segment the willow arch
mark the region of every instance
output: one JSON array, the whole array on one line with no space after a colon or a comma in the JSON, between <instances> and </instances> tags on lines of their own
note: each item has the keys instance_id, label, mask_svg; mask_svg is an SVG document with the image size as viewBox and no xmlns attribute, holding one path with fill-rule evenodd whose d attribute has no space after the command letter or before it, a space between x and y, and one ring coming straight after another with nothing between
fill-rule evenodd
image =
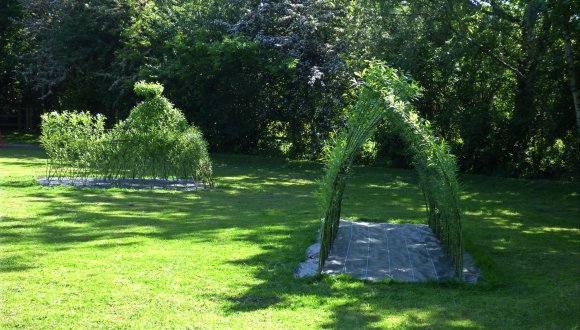
<instances>
[{"instance_id":1,"label":"willow arch","mask_svg":"<svg viewBox=\"0 0 580 330\"><path fill-rule=\"evenodd\" d=\"M420 184L425 200L429 226L439 239L454 265L457 274L461 275L463 267L463 245L461 219L459 208L459 186L456 175L457 169L455 157L450 153L447 144L433 134L429 122L422 120L412 108L410 102L419 95L419 87L403 75L381 62L374 61L369 63L369 67L357 74L358 79L353 92L356 102L347 109L347 125L334 136L331 144L326 153L326 170L319 189L319 198L322 222L321 227L321 245L318 272L321 272L330 251L331 246L338 232L343 194L353 161L362 146L372 135L381 121L386 118L401 135L413 154L413 162L420 178Z\"/></svg>"}]
</instances>

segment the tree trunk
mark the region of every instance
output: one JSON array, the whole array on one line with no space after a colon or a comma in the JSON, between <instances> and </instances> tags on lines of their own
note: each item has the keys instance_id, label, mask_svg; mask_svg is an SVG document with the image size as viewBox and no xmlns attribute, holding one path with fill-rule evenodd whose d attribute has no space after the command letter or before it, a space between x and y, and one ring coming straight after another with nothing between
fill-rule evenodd
<instances>
[{"instance_id":1,"label":"tree trunk","mask_svg":"<svg viewBox=\"0 0 580 330\"><path fill-rule=\"evenodd\" d=\"M511 138L516 148L524 148L526 143L526 137L531 127L531 123L533 119L534 107L533 84L533 80L530 73L529 73L524 70L521 70L525 73L521 77L517 77L517 81L515 94L513 119L512 120L513 129Z\"/></svg>"},{"instance_id":2,"label":"tree trunk","mask_svg":"<svg viewBox=\"0 0 580 330\"><path fill-rule=\"evenodd\" d=\"M536 104L534 96L536 81L537 56L539 55L536 48L537 44L537 40L535 32L540 8L536 2L530 1L526 5L522 21L521 32L522 34L521 47L522 56L518 64L520 75L517 76L517 80L512 121L512 128L507 142L513 147L508 149L513 150L514 154L511 161L519 167L525 164L525 152L529 141L529 137L533 124ZM522 168L518 169L521 173Z\"/></svg>"},{"instance_id":3,"label":"tree trunk","mask_svg":"<svg viewBox=\"0 0 580 330\"><path fill-rule=\"evenodd\" d=\"M564 41L564 52L565 54L568 73L568 78L571 92L573 99L576 117L577 133L580 137L580 93L578 87L576 73L574 66L574 61L571 40L568 32L565 30L563 31Z\"/></svg>"}]
</instances>

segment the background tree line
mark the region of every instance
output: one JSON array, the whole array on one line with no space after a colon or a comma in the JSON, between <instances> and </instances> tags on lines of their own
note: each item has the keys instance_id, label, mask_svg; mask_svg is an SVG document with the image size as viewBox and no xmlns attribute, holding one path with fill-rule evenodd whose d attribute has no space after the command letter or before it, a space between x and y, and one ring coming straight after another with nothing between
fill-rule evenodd
<instances>
[{"instance_id":1,"label":"background tree line","mask_svg":"<svg viewBox=\"0 0 580 330\"><path fill-rule=\"evenodd\" d=\"M411 75L424 89L415 107L451 145L463 171L517 176L578 178L580 173L580 97L578 93L580 17L579 3L571 0L420 0L406 1L380 0L85 0L4 0L0 5L0 117L4 123L27 116L26 128L35 129L41 113L51 110L74 109L104 113L112 122L125 118L136 101L130 90L135 82L142 79L164 83L168 97L202 130L213 151L269 154L298 158L317 158L330 134L345 121L341 113L349 100L346 91L350 86L352 74L366 65L366 59L382 59ZM360 162L398 166L410 164L400 139L385 121L359 158Z\"/></svg>"}]
</instances>

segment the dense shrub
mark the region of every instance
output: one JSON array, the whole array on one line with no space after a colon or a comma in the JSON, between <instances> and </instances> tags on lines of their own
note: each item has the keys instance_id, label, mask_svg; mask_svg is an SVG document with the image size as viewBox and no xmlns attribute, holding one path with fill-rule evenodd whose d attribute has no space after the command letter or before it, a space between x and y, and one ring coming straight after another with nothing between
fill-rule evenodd
<instances>
[{"instance_id":1,"label":"dense shrub","mask_svg":"<svg viewBox=\"0 0 580 330\"><path fill-rule=\"evenodd\" d=\"M44 148L48 156L47 177L56 177L85 175L89 175L98 160L98 155L99 145L104 133L105 116L99 115L92 116L89 112L75 112L65 111L61 113L53 112L42 115L42 134L40 138L40 142Z\"/></svg>"}]
</instances>

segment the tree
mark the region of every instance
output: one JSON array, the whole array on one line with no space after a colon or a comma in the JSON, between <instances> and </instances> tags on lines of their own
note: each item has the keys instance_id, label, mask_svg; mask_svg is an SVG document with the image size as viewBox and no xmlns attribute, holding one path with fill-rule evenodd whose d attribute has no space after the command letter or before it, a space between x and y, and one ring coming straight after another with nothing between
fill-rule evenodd
<instances>
[{"instance_id":1,"label":"tree","mask_svg":"<svg viewBox=\"0 0 580 330\"><path fill-rule=\"evenodd\" d=\"M577 1L529 0L505 1L453 0L287 0L283 1L211 0L89 0L84 2L43 0L6 0L2 19L0 73L4 88L0 93L3 109L88 109L116 119L124 118L135 100L130 88L140 79L161 81L166 87L167 93L205 133L212 150L259 153L282 153L291 157L317 158L331 132L344 122L344 107L353 101L344 95L352 72L362 69L367 59L378 58L408 73L424 87L422 98L416 101L417 110L434 124L434 129L450 143L464 171L526 176L561 175L571 177L580 171L580 95L578 91L579 23ZM403 165L411 159L401 151L401 138L385 121L368 146L365 161L381 158L388 164Z\"/></svg>"},{"instance_id":2,"label":"tree","mask_svg":"<svg viewBox=\"0 0 580 330\"><path fill-rule=\"evenodd\" d=\"M348 70L342 57L346 44L340 40L340 34L348 8L349 1L308 0L295 0L293 1L252 1L241 6L243 15L234 24L230 24L230 33L245 35L258 42L264 48L278 51L295 60L295 75L288 86L283 121L288 123L287 133L292 143L291 155L298 156L316 157L333 126L337 108L343 103L341 97L348 75Z\"/></svg>"},{"instance_id":3,"label":"tree","mask_svg":"<svg viewBox=\"0 0 580 330\"><path fill-rule=\"evenodd\" d=\"M51 108L71 108L99 110L107 114L112 112L117 100L114 92L110 89L116 79L115 74L115 52L120 48L120 32L123 27L123 22L128 20L126 6L122 1L112 0L100 1L92 0L81 2L38 0L22 0L24 14L23 25L23 35L30 43L30 47L23 53L24 65L20 73L47 106Z\"/></svg>"},{"instance_id":4,"label":"tree","mask_svg":"<svg viewBox=\"0 0 580 330\"><path fill-rule=\"evenodd\" d=\"M570 157L578 141L569 134L575 130L573 104L564 72L565 66L562 44L562 34L556 24L556 10L561 4L537 0L508 2L500 1L445 1L381 2L369 1L377 24L367 28L378 46L369 48L368 56L377 56L407 71L425 87L422 100L417 104L420 112L435 123L438 131L450 141L460 158L460 165L464 170L508 173L512 175L534 176L560 172L574 173L578 165L577 161Z\"/></svg>"},{"instance_id":5,"label":"tree","mask_svg":"<svg viewBox=\"0 0 580 330\"><path fill-rule=\"evenodd\" d=\"M19 25L18 21L22 13L19 4L17 0L8 0L0 2L0 86L4 86L0 90L0 115L14 114L14 105L19 103L20 99L21 88L15 71L20 65L17 56L21 46L18 40Z\"/></svg>"}]
</instances>

